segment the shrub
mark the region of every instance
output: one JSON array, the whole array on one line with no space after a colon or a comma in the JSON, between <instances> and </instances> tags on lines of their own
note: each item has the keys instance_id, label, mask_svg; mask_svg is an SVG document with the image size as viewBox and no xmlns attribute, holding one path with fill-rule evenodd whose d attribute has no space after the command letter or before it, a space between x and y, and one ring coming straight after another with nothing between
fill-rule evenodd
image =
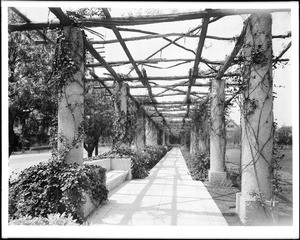
<instances>
[{"instance_id":1,"label":"shrub","mask_svg":"<svg viewBox=\"0 0 300 240\"><path fill-rule=\"evenodd\" d=\"M145 147L142 151L140 150L134 150L127 146L122 145L118 148L112 149L112 150L101 155L102 158L109 157L130 157L131 159L131 167L132 175L133 179L141 179L147 177L149 174L149 170L155 166L167 152L167 148L162 146L145 146Z\"/></svg>"},{"instance_id":2,"label":"shrub","mask_svg":"<svg viewBox=\"0 0 300 240\"><path fill-rule=\"evenodd\" d=\"M186 162L189 170L193 179L202 181L207 180L208 175L208 171L210 167L210 159L209 154L207 151L203 151L199 150L194 155L187 157Z\"/></svg>"},{"instance_id":3,"label":"shrub","mask_svg":"<svg viewBox=\"0 0 300 240\"><path fill-rule=\"evenodd\" d=\"M99 166L87 165L80 167L76 164L66 164L53 158L51 161L41 163L23 170L17 178L9 180L9 215L11 219L14 219L27 216L32 217L46 217L50 214L61 213L71 214L74 219L79 223L83 223L83 216L82 205L85 201L84 192L88 194L95 203L99 204L107 200L106 177L105 173L106 169Z\"/></svg>"},{"instance_id":4,"label":"shrub","mask_svg":"<svg viewBox=\"0 0 300 240\"><path fill-rule=\"evenodd\" d=\"M161 159L167 152L167 148L166 148L162 146L154 146L150 145L152 146L145 146L144 150L147 154L148 152L149 158L146 167L148 169L152 169Z\"/></svg>"},{"instance_id":5,"label":"shrub","mask_svg":"<svg viewBox=\"0 0 300 240\"><path fill-rule=\"evenodd\" d=\"M143 151L137 151L136 153L135 151L131 158L131 170L133 179L142 179L148 176L149 174L149 169L146 168L147 165L150 157L149 154Z\"/></svg>"},{"instance_id":6,"label":"shrub","mask_svg":"<svg viewBox=\"0 0 300 240\"><path fill-rule=\"evenodd\" d=\"M241 186L241 174L239 170L240 169L232 168L227 168L226 170L227 174L227 178L231 180L232 184L232 187L235 187L240 188Z\"/></svg>"},{"instance_id":7,"label":"shrub","mask_svg":"<svg viewBox=\"0 0 300 240\"><path fill-rule=\"evenodd\" d=\"M57 213L55 214L50 214L46 217L38 217L24 216L17 219L11 220L9 221L9 225L69 225L79 225L72 217L70 213L67 217L65 213L61 214Z\"/></svg>"}]
</instances>

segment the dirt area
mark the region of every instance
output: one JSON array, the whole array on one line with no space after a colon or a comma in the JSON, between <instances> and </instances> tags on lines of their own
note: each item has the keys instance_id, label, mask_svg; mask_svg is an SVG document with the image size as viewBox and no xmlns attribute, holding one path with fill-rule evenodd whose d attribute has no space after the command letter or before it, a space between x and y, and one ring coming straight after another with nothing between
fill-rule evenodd
<instances>
[{"instance_id":1,"label":"dirt area","mask_svg":"<svg viewBox=\"0 0 300 240\"><path fill-rule=\"evenodd\" d=\"M292 182L293 178L292 176L293 172L292 155L292 149L279 149L280 153L284 155L283 159L279 161L280 169L278 172L280 175L281 180L280 181L280 190L277 197L278 203L279 216L279 220L278 225L292 225L293 213L293 197L292 186L293 188ZM227 167L234 168L238 168L239 164L240 156L240 150L236 148L226 149L226 155L225 159Z\"/></svg>"},{"instance_id":2,"label":"dirt area","mask_svg":"<svg viewBox=\"0 0 300 240\"><path fill-rule=\"evenodd\" d=\"M225 184L222 186L211 186L208 182L204 182L204 184L207 189L214 200L218 206L224 217L229 225L230 226L241 226L243 225L240 220L237 214L236 213L236 193L240 192L241 191L237 188Z\"/></svg>"},{"instance_id":3,"label":"dirt area","mask_svg":"<svg viewBox=\"0 0 300 240\"><path fill-rule=\"evenodd\" d=\"M280 152L286 156L281 160L279 164L281 168L279 172L281 176L280 186L281 190L279 194L277 199L279 203L278 206L279 214L278 225L283 226L288 226L292 225L293 213L292 173L292 150L282 150ZM220 186L213 186L207 181L203 182L212 197L218 206L226 220L230 226L241 226L243 225L240 221L238 216L235 211L236 211L236 193L240 191L239 187L233 187L231 179L226 181ZM239 149L227 149L226 154L226 167L238 169L239 165L240 153ZM182 150L183 155L185 158L189 156L189 153Z\"/></svg>"}]
</instances>

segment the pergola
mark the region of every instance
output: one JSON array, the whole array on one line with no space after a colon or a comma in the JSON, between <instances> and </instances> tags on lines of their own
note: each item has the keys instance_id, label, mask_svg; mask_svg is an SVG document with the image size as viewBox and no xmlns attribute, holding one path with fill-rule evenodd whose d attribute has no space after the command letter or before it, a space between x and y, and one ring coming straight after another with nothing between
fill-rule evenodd
<instances>
[{"instance_id":1,"label":"pergola","mask_svg":"<svg viewBox=\"0 0 300 240\"><path fill-rule=\"evenodd\" d=\"M107 8L103 8L104 18L69 18L61 8L48 8L57 17L56 21L34 23L16 8L10 8L23 19L24 23L9 25L9 32L34 30L38 32L44 42L55 44L47 38L44 29L62 29L65 38L71 42L70 53L79 68L73 73L74 81L65 86L66 95L61 96L59 103L58 121L60 131L71 141L75 138L73 129L80 125L84 113L78 103L84 101L82 97L84 82L94 82L97 89L105 89L107 94L113 94L116 87L119 92L120 111L127 112L126 99L129 98L135 103L139 110L138 120L142 126L136 136L136 148L143 148L145 144L157 144L157 134L159 127L163 134L163 144L167 144L169 135L179 135L183 129L190 129L191 152L198 148L201 134L190 117L194 107L200 104L207 104L211 120L206 125L210 130L210 163L209 180L213 183L220 183L226 179L225 158L226 133L224 111L225 107L230 104L236 96L242 96L244 103L242 122L242 179L242 192L238 195L237 210L242 221L255 221L257 215L263 216L258 200L253 197L253 192L258 192L258 197L265 202L263 211L271 214L275 203L271 192L273 172L268 168L272 165L273 131L272 67L279 62L290 61L282 57L291 46L291 42L276 56L272 56L272 39L289 38L291 33L271 35L271 14L277 12L290 12L290 9L207 9L198 11L135 17L113 17ZM247 17L238 36L226 37L207 35L209 27L221 19L236 15L243 15ZM189 29L184 33L172 32L160 33L136 28L144 25L176 22L198 20L200 25ZM205 44L208 40L228 42L233 44L232 50L227 53L227 57L220 61L204 58ZM167 43L144 59L135 59L129 47L130 43L138 43L143 50L143 41L154 41L160 38ZM119 44L128 59L124 61L106 61L103 52L103 46ZM188 53L193 57L162 58L156 56L169 46ZM95 30L101 27L111 30L116 38L109 40L87 38L83 31L93 32L95 36L102 35ZM78 146L69 152L67 158L69 162L82 162L82 147ZM195 39L197 43L194 49L178 42L183 39ZM155 76L149 74L152 69L171 72L171 74ZM120 74L115 68L130 65L130 72ZM92 61L85 63L84 50L89 51ZM180 75L172 75L176 68L185 69ZM74 112L70 113L66 106L68 104L74 105ZM124 37L120 34L128 32L137 36ZM101 76L97 75L96 68L106 73ZM226 93L226 89L237 89ZM144 103L138 99L147 98ZM83 74L89 69L89 75ZM72 124L69 119L75 119ZM106 51L106 56L111 53Z\"/></svg>"}]
</instances>

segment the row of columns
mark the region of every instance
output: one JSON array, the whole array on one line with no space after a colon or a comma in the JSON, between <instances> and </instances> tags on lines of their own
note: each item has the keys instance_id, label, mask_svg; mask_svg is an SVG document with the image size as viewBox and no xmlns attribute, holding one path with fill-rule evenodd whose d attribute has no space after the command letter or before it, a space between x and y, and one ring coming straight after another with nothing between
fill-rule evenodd
<instances>
[{"instance_id":1,"label":"row of columns","mask_svg":"<svg viewBox=\"0 0 300 240\"><path fill-rule=\"evenodd\" d=\"M243 79L246 87L242 94L244 99L243 108L241 112L242 141L241 146L241 192L237 194L236 201L236 211L243 223L247 225L267 225L276 223L277 217L277 209L272 192L272 182L273 136L274 132L273 121L272 56L272 36L271 32L272 20L270 14L252 14L246 32L242 53L245 59ZM214 79L211 82L211 102L210 147L210 160L209 181L214 184L226 181L225 161L226 139L225 116L225 81ZM195 123L191 130L190 152L193 153L199 149L199 139L201 139L201 134L198 127Z\"/></svg>"},{"instance_id":2,"label":"row of columns","mask_svg":"<svg viewBox=\"0 0 300 240\"><path fill-rule=\"evenodd\" d=\"M242 115L242 157L241 161L242 175L241 193L237 194L237 212L242 222L246 224L254 224L259 221L264 222L269 219L268 211L275 205L272 199L272 169L273 129L272 72L272 53L271 14L252 14L250 20L244 42L243 53L249 64L245 69L243 79L248 82L244 91L244 108L251 103L246 103L250 99L254 99L257 107L253 109L251 115ZM64 137L58 139L58 148L62 150L66 143L70 148L65 158L66 163L74 163L83 164L83 143L79 141L72 147L73 142L80 133L80 129L83 116L83 74L84 70L83 55L83 37L80 29L73 27L64 27L64 34L71 44L71 52L79 70L73 72L74 81L67 81L59 96L58 113L58 134ZM225 101L225 81L213 79L211 85L212 97L211 101L210 160L209 181L214 183L226 180L225 163L226 132L224 111ZM157 145L158 135L158 130L149 119L145 118L142 113L138 113L137 133L135 143L137 149L141 149L146 145ZM200 148L199 127L195 126L191 133L191 153ZM121 94L121 107L125 109L126 94ZM161 143L165 144L168 138L163 129L163 139ZM267 203L268 209L260 203L262 199ZM254 57L261 58L262 62L254 62ZM254 56L255 52L261 55Z\"/></svg>"}]
</instances>

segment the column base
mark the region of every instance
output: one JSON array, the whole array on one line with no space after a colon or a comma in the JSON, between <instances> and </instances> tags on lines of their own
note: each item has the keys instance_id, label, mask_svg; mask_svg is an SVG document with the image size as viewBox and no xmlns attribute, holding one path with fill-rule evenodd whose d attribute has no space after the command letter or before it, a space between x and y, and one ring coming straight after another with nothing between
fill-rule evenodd
<instances>
[{"instance_id":1,"label":"column base","mask_svg":"<svg viewBox=\"0 0 300 240\"><path fill-rule=\"evenodd\" d=\"M259 201L246 199L243 197L242 192L240 192L236 194L236 212L238 215L242 223L248 226L269 226L276 225L278 222L278 201L266 201L262 207L262 205Z\"/></svg>"},{"instance_id":2,"label":"column base","mask_svg":"<svg viewBox=\"0 0 300 240\"><path fill-rule=\"evenodd\" d=\"M225 182L227 179L227 173L222 171L223 172L219 171L213 171L209 170L208 173L209 182L212 184L219 184Z\"/></svg>"}]
</instances>

